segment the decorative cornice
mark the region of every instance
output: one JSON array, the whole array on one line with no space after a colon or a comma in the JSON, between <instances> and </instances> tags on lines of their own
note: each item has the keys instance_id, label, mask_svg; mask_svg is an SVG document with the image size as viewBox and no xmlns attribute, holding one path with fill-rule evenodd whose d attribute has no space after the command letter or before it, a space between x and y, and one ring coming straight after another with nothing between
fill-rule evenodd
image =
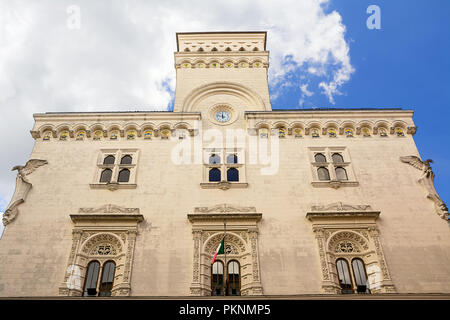
<instances>
[{"instance_id":1,"label":"decorative cornice","mask_svg":"<svg viewBox=\"0 0 450 320\"><path fill-rule=\"evenodd\" d=\"M365 220L369 219L374 221L380 216L380 211L374 211L370 205L353 205L345 204L341 202L338 202L327 205L315 206L311 206L311 211L306 214L307 219L313 222L317 220L327 219L332 218L352 218L350 219L358 218L362 218Z\"/></svg>"},{"instance_id":2,"label":"decorative cornice","mask_svg":"<svg viewBox=\"0 0 450 320\"><path fill-rule=\"evenodd\" d=\"M90 220L105 220L112 221L125 220L137 222L143 221L144 219L143 215L140 212L139 208L126 208L110 204L99 207L91 208L80 208L78 214L70 214L72 221L75 222Z\"/></svg>"},{"instance_id":3,"label":"decorative cornice","mask_svg":"<svg viewBox=\"0 0 450 320\"><path fill-rule=\"evenodd\" d=\"M211 207L196 207L194 210L195 213L256 213L256 208L254 207L244 207L225 204L221 204Z\"/></svg>"},{"instance_id":4,"label":"decorative cornice","mask_svg":"<svg viewBox=\"0 0 450 320\"><path fill-rule=\"evenodd\" d=\"M216 213L202 213L200 214L189 214L187 215L190 222L206 221L217 220L223 221L225 219L228 221L236 220L234 221L251 220L257 222L261 220L263 214L259 213L220 213L222 214Z\"/></svg>"},{"instance_id":5,"label":"decorative cornice","mask_svg":"<svg viewBox=\"0 0 450 320\"><path fill-rule=\"evenodd\" d=\"M140 213L140 212L139 208L126 208L111 204L108 204L100 207L90 208L80 208L79 211L81 213Z\"/></svg>"},{"instance_id":6,"label":"decorative cornice","mask_svg":"<svg viewBox=\"0 0 450 320\"><path fill-rule=\"evenodd\" d=\"M365 211L372 210L371 206L369 205L353 205L345 204L341 202L336 202L328 205L312 206L311 209L313 211L321 211L319 212L328 211Z\"/></svg>"}]
</instances>

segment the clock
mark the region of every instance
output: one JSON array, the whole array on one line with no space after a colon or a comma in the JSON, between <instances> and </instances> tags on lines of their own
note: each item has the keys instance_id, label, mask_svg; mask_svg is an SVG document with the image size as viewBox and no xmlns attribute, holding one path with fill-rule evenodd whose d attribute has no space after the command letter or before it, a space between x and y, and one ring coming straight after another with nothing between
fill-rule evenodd
<instances>
[{"instance_id":1,"label":"clock","mask_svg":"<svg viewBox=\"0 0 450 320\"><path fill-rule=\"evenodd\" d=\"M229 121L231 117L230 113L227 111L222 110L215 113L215 119L218 121L223 123Z\"/></svg>"}]
</instances>

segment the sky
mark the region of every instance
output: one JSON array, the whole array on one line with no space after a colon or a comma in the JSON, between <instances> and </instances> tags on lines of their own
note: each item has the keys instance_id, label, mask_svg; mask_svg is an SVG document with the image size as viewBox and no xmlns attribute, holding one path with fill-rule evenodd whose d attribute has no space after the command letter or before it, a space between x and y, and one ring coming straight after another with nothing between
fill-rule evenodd
<instances>
[{"instance_id":1,"label":"sky","mask_svg":"<svg viewBox=\"0 0 450 320\"><path fill-rule=\"evenodd\" d=\"M259 1L232 0L222 1L100 1L53 0L33 1L0 0L0 148L4 151L0 161L0 212L5 211L14 191L16 172L10 171L13 166L27 163L34 143L29 132L33 125L32 113L68 111L108 111L169 110L173 104L175 81L173 53L176 49L175 33L199 31L267 31L267 48L270 52L269 82L272 107L285 109L398 107L415 111L414 120L419 130L414 137L422 159L433 159L436 189L444 202L450 203L450 154L446 124L450 118L449 61L450 43L450 2L446 0L370 0L293 0ZM379 7L380 28L369 29L367 25L374 11L366 12L371 4Z\"/></svg>"}]
</instances>

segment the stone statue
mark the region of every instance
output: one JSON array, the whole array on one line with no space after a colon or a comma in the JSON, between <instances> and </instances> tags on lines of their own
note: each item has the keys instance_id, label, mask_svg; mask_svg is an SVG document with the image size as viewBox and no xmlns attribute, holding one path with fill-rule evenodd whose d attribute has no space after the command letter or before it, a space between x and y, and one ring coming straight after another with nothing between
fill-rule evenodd
<instances>
[{"instance_id":1,"label":"stone statue","mask_svg":"<svg viewBox=\"0 0 450 320\"><path fill-rule=\"evenodd\" d=\"M436 191L434 185L434 174L430 165L433 161L429 159L422 162L417 156L405 156L400 158L400 160L405 163L408 163L423 172L418 180L419 183L423 184L426 189L428 193L427 198L431 199L434 203L436 212L441 218L445 219L449 219L449 214L448 209L445 203L441 200Z\"/></svg>"},{"instance_id":2,"label":"stone statue","mask_svg":"<svg viewBox=\"0 0 450 320\"><path fill-rule=\"evenodd\" d=\"M18 207L21 203L25 202L27 195L32 186L26 177L36 170L39 167L44 165L48 163L46 160L32 159L27 162L25 166L14 166L12 171L17 170L18 172L16 180L16 187L15 192L10 203L7 208L3 216L3 223L5 226L13 221L17 217L18 213Z\"/></svg>"}]
</instances>

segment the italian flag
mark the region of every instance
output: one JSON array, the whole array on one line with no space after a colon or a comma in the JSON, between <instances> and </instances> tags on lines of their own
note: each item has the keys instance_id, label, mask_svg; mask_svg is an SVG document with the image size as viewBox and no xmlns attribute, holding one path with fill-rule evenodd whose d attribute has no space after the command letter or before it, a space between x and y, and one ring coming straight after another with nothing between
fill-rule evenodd
<instances>
[{"instance_id":1,"label":"italian flag","mask_svg":"<svg viewBox=\"0 0 450 320\"><path fill-rule=\"evenodd\" d=\"M223 237L223 238L219 244L215 252L213 258L212 263L213 265L215 261L218 254L224 254L224 238L226 237Z\"/></svg>"}]
</instances>

